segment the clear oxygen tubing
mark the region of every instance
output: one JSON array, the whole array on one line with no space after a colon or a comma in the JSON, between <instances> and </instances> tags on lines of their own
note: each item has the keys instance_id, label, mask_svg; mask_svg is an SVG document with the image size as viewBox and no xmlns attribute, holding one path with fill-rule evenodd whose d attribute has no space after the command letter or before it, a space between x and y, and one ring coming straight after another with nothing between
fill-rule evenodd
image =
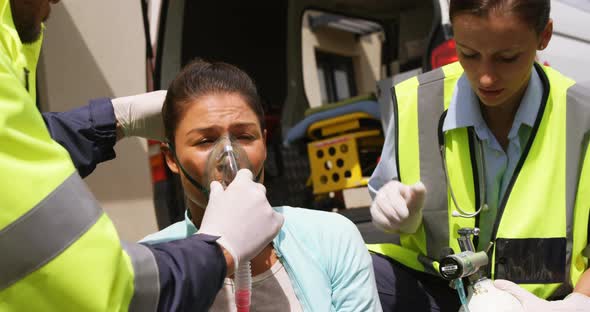
<instances>
[{"instance_id":1,"label":"clear oxygen tubing","mask_svg":"<svg viewBox=\"0 0 590 312\"><path fill-rule=\"evenodd\" d=\"M455 289L456 289L459 296L460 301L462 310L460 311L466 312L470 312L468 305L468 302L467 297L465 293L464 285L461 278L457 278L459 279L455 279L454 284Z\"/></svg>"},{"instance_id":2,"label":"clear oxygen tubing","mask_svg":"<svg viewBox=\"0 0 590 312\"><path fill-rule=\"evenodd\" d=\"M251 303L251 291L252 283L251 266L250 261L239 262L234 274L235 292L235 303L238 312L249 312ZM226 144L223 145L223 149L217 157L217 167L221 174L221 182L225 189L228 185L232 182L240 168L237 156L231 141L226 140Z\"/></svg>"}]
</instances>

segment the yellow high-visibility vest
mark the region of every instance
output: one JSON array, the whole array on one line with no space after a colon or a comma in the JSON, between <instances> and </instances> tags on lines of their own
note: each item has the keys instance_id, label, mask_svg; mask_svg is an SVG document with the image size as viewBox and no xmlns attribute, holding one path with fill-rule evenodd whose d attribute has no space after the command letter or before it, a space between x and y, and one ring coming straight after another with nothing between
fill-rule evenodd
<instances>
[{"instance_id":1,"label":"yellow high-visibility vest","mask_svg":"<svg viewBox=\"0 0 590 312\"><path fill-rule=\"evenodd\" d=\"M590 88L578 84L552 69L535 64L535 68L544 84L545 93L531 136L500 206L492 235L493 247L490 253L489 275L493 278L510 279L540 297L548 298L559 290L560 294L575 285L588 266L588 228L590 208L590 154L588 150L588 135L590 131ZM402 183L409 184L422 181L428 190L421 226L415 234L400 234L400 244L369 244L370 250L384 254L414 269L433 273L437 272L439 259L443 248L447 246L460 253L457 230L463 227L476 227L476 218L459 218L451 216L455 207L450 195L439 151L440 146L439 127L449 106L454 88L463 71L459 63L454 63L410 79L394 87L397 133L393 133L397 145L398 177ZM444 150L450 183L458 204L463 210L475 212L480 203L476 164L474 150L475 138L472 129L460 128L444 132Z\"/></svg>"},{"instance_id":2,"label":"yellow high-visibility vest","mask_svg":"<svg viewBox=\"0 0 590 312\"><path fill-rule=\"evenodd\" d=\"M66 150L52 139L36 106L35 74L42 38L31 44L22 44L13 22L9 0L0 0L0 311L156 311L159 296L158 271L154 257L147 247L132 244L126 251L122 249L117 232L77 173Z\"/></svg>"}]
</instances>

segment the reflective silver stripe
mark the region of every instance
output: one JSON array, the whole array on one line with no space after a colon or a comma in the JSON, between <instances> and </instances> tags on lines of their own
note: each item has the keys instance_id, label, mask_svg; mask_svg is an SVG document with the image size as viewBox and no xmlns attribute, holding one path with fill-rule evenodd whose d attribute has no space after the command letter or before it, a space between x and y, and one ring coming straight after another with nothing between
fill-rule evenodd
<instances>
[{"instance_id":1,"label":"reflective silver stripe","mask_svg":"<svg viewBox=\"0 0 590 312\"><path fill-rule=\"evenodd\" d=\"M79 176L77 172L66 179L63 183L32 209L15 221L0 231L0 290L5 289L43 266L56 257L85 233L99 218L103 213L95 199ZM10 207L4 207L1 209L10 209Z\"/></svg>"},{"instance_id":2,"label":"reflective silver stripe","mask_svg":"<svg viewBox=\"0 0 590 312\"><path fill-rule=\"evenodd\" d=\"M576 84L568 89L567 94L566 136L566 196L567 218L567 257L566 276L569 276L569 271L572 257L573 233L573 214L575 206L575 202L584 158L588 148L588 136L590 128L590 86L586 85ZM590 248L585 249L590 251Z\"/></svg>"},{"instance_id":3,"label":"reflective silver stripe","mask_svg":"<svg viewBox=\"0 0 590 312\"><path fill-rule=\"evenodd\" d=\"M445 76L443 70L441 68L418 76L419 83L418 92L418 116L420 172L421 180L426 186L428 191L423 212L423 222L425 226L428 256L438 259L443 248L449 245L449 234L448 221L440 222L448 219L447 194L447 186L443 169L441 165L442 161L438 148L438 122L444 110L444 80Z\"/></svg>"},{"instance_id":4,"label":"reflective silver stripe","mask_svg":"<svg viewBox=\"0 0 590 312\"><path fill-rule=\"evenodd\" d=\"M131 258L134 271L134 293L129 307L129 311L156 311L158 306L160 293L159 272L155 258L151 251L147 247L140 244L122 242L123 248Z\"/></svg>"}]
</instances>

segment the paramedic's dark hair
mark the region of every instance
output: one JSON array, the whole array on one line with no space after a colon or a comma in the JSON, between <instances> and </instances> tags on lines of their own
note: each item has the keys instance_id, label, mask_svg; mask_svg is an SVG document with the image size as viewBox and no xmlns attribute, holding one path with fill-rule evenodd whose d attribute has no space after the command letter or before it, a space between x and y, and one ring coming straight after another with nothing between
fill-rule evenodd
<instances>
[{"instance_id":1,"label":"paramedic's dark hair","mask_svg":"<svg viewBox=\"0 0 590 312\"><path fill-rule=\"evenodd\" d=\"M239 94L256 115L261 127L261 131L265 128L264 121L264 113L260 98L255 84L251 78L245 72L234 66L223 62L208 62L198 59L186 65L169 86L162 110L162 116L164 123L166 137L170 142L174 142L174 134L178 124L189 103L203 96L214 94L221 94L232 93Z\"/></svg>"},{"instance_id":2,"label":"paramedic's dark hair","mask_svg":"<svg viewBox=\"0 0 590 312\"><path fill-rule=\"evenodd\" d=\"M473 14L479 16L487 16L490 12L497 11L503 11L516 14L522 21L533 27L537 34L540 34L545 28L549 20L550 8L550 0L450 0L449 13L451 21L458 13L464 13Z\"/></svg>"}]
</instances>

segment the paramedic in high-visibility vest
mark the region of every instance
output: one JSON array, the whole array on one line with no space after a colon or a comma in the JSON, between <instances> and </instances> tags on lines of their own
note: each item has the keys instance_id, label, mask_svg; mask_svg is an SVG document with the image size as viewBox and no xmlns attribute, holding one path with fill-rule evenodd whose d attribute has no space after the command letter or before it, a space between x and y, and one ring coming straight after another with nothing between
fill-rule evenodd
<instances>
[{"instance_id":1,"label":"paramedic in high-visibility vest","mask_svg":"<svg viewBox=\"0 0 590 312\"><path fill-rule=\"evenodd\" d=\"M36 67L42 42L43 22L49 15L50 5L58 0L0 0L0 311L202 311L209 308L222 285L225 276L232 274L238 262L250 259L271 242L282 225L283 218L273 211L261 187L251 180L251 173L241 171L225 191L212 195L199 232L188 239L149 246L138 244L122 244L111 221L102 210L78 174L67 151L50 137L48 129L36 106ZM128 109L118 115L129 115L119 120L123 129L147 116L127 98L112 101ZM91 105L85 108L96 133L84 132L88 136L104 136L92 110L103 106ZM141 96L132 99L141 101Z\"/></svg>"},{"instance_id":2,"label":"paramedic in high-visibility vest","mask_svg":"<svg viewBox=\"0 0 590 312\"><path fill-rule=\"evenodd\" d=\"M374 199L370 210L374 224L384 231L400 234L387 243L370 245L382 307L388 311L457 311L460 305L457 293L438 274L438 262L448 246L456 253L461 252L457 241L459 228L480 228L480 233L475 242L478 251L488 251L489 263L484 272L495 281L495 287L510 293L518 299L525 311L590 311L589 231L590 191L590 157L588 142L590 127L590 88L560 74L557 70L535 63L536 51L546 49L552 34L549 0L451 0L449 12L459 61L407 80L393 87L394 108L380 162L370 180L369 189Z\"/></svg>"}]
</instances>

